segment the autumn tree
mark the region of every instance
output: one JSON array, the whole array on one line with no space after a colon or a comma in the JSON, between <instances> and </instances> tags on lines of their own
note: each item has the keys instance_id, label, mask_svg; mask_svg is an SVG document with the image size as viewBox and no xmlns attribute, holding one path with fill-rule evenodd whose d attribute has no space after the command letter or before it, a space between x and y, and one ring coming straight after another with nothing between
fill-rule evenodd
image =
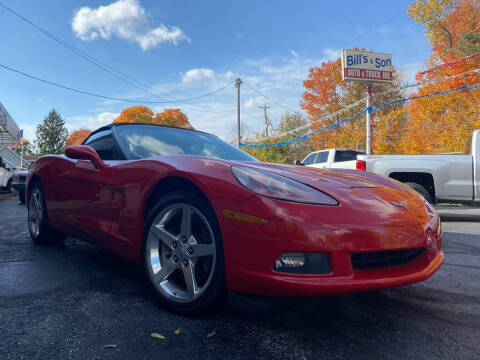
<instances>
[{"instance_id":1,"label":"autumn tree","mask_svg":"<svg viewBox=\"0 0 480 360\"><path fill-rule=\"evenodd\" d=\"M193 127L190 123L187 116L179 109L166 109L164 112L157 114L154 120L156 124L162 125L178 127L182 128L193 129Z\"/></svg>"},{"instance_id":2,"label":"autumn tree","mask_svg":"<svg viewBox=\"0 0 480 360\"><path fill-rule=\"evenodd\" d=\"M36 144L39 151L39 155L54 154L62 154L68 137L68 132L65 126L65 121L55 109L52 109L44 119L42 123L37 126L36 131Z\"/></svg>"},{"instance_id":3,"label":"autumn tree","mask_svg":"<svg viewBox=\"0 0 480 360\"><path fill-rule=\"evenodd\" d=\"M67 138L66 146L81 145L85 140L91 133L91 131L86 129L81 129L71 133L68 139Z\"/></svg>"},{"instance_id":4,"label":"autumn tree","mask_svg":"<svg viewBox=\"0 0 480 360\"><path fill-rule=\"evenodd\" d=\"M134 107L124 110L118 118L113 123L120 124L134 124L132 123L141 124L152 124L155 114L151 109L141 106L137 106L139 107Z\"/></svg>"},{"instance_id":5,"label":"autumn tree","mask_svg":"<svg viewBox=\"0 0 480 360\"><path fill-rule=\"evenodd\" d=\"M194 128L190 123L187 116L179 109L167 109L163 112L157 114L149 108L141 106L134 107L124 110L118 118L113 122L117 124L153 124L183 128L192 129Z\"/></svg>"},{"instance_id":6,"label":"autumn tree","mask_svg":"<svg viewBox=\"0 0 480 360\"><path fill-rule=\"evenodd\" d=\"M446 1L424 0L419 0L411 6L409 12L410 17L424 26L428 37L433 47L433 54L430 63L433 68L429 70L418 74L417 79L421 84L416 95L423 98L413 101L409 110L410 120L408 129L405 133L403 143L404 151L408 153L424 153L461 152L472 131L480 126L479 116L480 108L480 94L476 91L457 91L459 89L480 83L478 70L480 66L479 46L480 18L480 3L476 0L450 0ZM443 96L429 97L425 96L442 92Z\"/></svg>"},{"instance_id":7,"label":"autumn tree","mask_svg":"<svg viewBox=\"0 0 480 360\"><path fill-rule=\"evenodd\" d=\"M311 68L308 79L304 82L305 91L303 96L302 107L308 114L312 122L312 131L318 131L349 118L365 109L366 103L360 101L366 99L366 83L354 82L346 82L342 80L342 74L341 59L336 60L322 63L320 67ZM341 147L365 149L366 143L364 115L336 129L317 135L313 139L313 145L316 150L329 147ZM388 96L384 96L380 101L385 102L400 98L400 75L394 70L394 80L392 84L375 84L374 93L384 93L388 92ZM384 117L397 110L400 106L387 109L378 116ZM351 107L349 106L358 102L357 106ZM349 108L339 114L338 111Z\"/></svg>"}]
</instances>

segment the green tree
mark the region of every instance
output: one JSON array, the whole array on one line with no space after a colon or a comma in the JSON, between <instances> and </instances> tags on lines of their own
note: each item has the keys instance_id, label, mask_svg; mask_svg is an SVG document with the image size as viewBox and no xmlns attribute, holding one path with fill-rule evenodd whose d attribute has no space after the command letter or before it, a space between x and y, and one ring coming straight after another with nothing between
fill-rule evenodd
<instances>
[{"instance_id":1,"label":"green tree","mask_svg":"<svg viewBox=\"0 0 480 360\"><path fill-rule=\"evenodd\" d=\"M287 113L283 115L278 128L273 130L273 135L266 140L261 133L255 134L253 143L257 145L264 145L280 143L284 142L304 136L311 131L310 126L310 122L300 113ZM302 160L308 153L312 151L312 145L310 140L305 141L301 141L285 147L276 147L262 150L246 149L247 152L264 162L291 164L296 160Z\"/></svg>"},{"instance_id":2,"label":"green tree","mask_svg":"<svg viewBox=\"0 0 480 360\"><path fill-rule=\"evenodd\" d=\"M61 116L57 113L55 109L52 109L48 115L44 118L43 123L38 125L36 129L36 143L38 147L39 155L54 154L61 154L64 150L68 135L68 131L65 126L65 122Z\"/></svg>"},{"instance_id":3,"label":"green tree","mask_svg":"<svg viewBox=\"0 0 480 360\"><path fill-rule=\"evenodd\" d=\"M480 33L474 33L470 34L463 34L462 39L459 44L459 50L466 56L470 56L475 55L480 53Z\"/></svg>"}]
</instances>

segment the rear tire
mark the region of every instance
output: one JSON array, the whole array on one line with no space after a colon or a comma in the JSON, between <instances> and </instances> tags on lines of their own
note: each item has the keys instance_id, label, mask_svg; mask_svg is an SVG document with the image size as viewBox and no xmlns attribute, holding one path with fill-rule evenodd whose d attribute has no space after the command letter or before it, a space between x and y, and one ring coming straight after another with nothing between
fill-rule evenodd
<instances>
[{"instance_id":1,"label":"rear tire","mask_svg":"<svg viewBox=\"0 0 480 360\"><path fill-rule=\"evenodd\" d=\"M28 209L28 222L30 235L33 242L39 245L54 245L62 243L66 236L59 233L49 226L48 215L46 206L45 195L43 188L40 182L36 182L31 188Z\"/></svg>"},{"instance_id":2,"label":"rear tire","mask_svg":"<svg viewBox=\"0 0 480 360\"><path fill-rule=\"evenodd\" d=\"M160 198L150 211L147 218L143 241L143 261L145 273L160 303L167 309L173 312L189 315L198 314L206 311L225 296L226 292L224 252L220 229L215 213L206 199L193 192L180 190L170 193Z\"/></svg>"},{"instance_id":3,"label":"rear tire","mask_svg":"<svg viewBox=\"0 0 480 360\"><path fill-rule=\"evenodd\" d=\"M404 183L424 197L425 200L432 204L433 204L433 202L432 197L430 193L426 188L421 185L417 183L409 182Z\"/></svg>"}]
</instances>

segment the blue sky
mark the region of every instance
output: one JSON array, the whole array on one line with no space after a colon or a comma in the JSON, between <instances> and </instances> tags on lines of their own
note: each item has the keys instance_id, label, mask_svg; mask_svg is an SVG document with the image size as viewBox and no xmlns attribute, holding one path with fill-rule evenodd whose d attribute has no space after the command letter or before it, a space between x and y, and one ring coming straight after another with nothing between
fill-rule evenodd
<instances>
[{"instance_id":1,"label":"blue sky","mask_svg":"<svg viewBox=\"0 0 480 360\"><path fill-rule=\"evenodd\" d=\"M242 86L242 119L250 132L262 130L263 112L258 106L270 105L269 116L275 126L286 109L299 111L304 82L310 68L338 56L342 48L366 48L377 52L393 54L394 64L411 80L417 71L424 69L431 50L423 28L408 18L407 11L411 1L307 1L251 0L233 1L164 0L160 1L138 0L101 1L79 0L7 1L3 3L43 28L84 52L147 86L156 96L127 84L91 64L0 7L0 29L2 36L2 64L45 79L83 90L114 97L142 100L182 99L202 95L230 83L238 76L271 99L264 98L246 86ZM0 100L29 139L34 139L34 128L53 107L65 118L69 131L81 128L93 129L110 122L124 109L137 104L95 98L52 87L0 69ZM151 105L157 113L166 108L181 108L196 128L230 139L236 127L236 90L232 85L217 94L184 104Z\"/></svg>"}]
</instances>

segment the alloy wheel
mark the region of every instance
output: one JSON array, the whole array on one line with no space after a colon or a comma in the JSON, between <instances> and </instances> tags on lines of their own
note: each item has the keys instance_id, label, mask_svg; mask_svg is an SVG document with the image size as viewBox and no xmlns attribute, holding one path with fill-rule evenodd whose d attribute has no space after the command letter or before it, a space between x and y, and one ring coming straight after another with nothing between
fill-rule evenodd
<instances>
[{"instance_id":1,"label":"alloy wheel","mask_svg":"<svg viewBox=\"0 0 480 360\"><path fill-rule=\"evenodd\" d=\"M210 283L215 270L216 254L215 239L209 222L201 212L191 205L182 203L168 206L157 215L152 223L148 234L146 246L146 258L151 280L160 293L170 300L181 303L188 303L194 301L204 293Z\"/></svg>"},{"instance_id":2,"label":"alloy wheel","mask_svg":"<svg viewBox=\"0 0 480 360\"><path fill-rule=\"evenodd\" d=\"M36 237L39 236L40 230L41 225L43 217L43 210L41 194L39 188L34 188L30 199L28 215L30 231L32 235Z\"/></svg>"}]
</instances>

